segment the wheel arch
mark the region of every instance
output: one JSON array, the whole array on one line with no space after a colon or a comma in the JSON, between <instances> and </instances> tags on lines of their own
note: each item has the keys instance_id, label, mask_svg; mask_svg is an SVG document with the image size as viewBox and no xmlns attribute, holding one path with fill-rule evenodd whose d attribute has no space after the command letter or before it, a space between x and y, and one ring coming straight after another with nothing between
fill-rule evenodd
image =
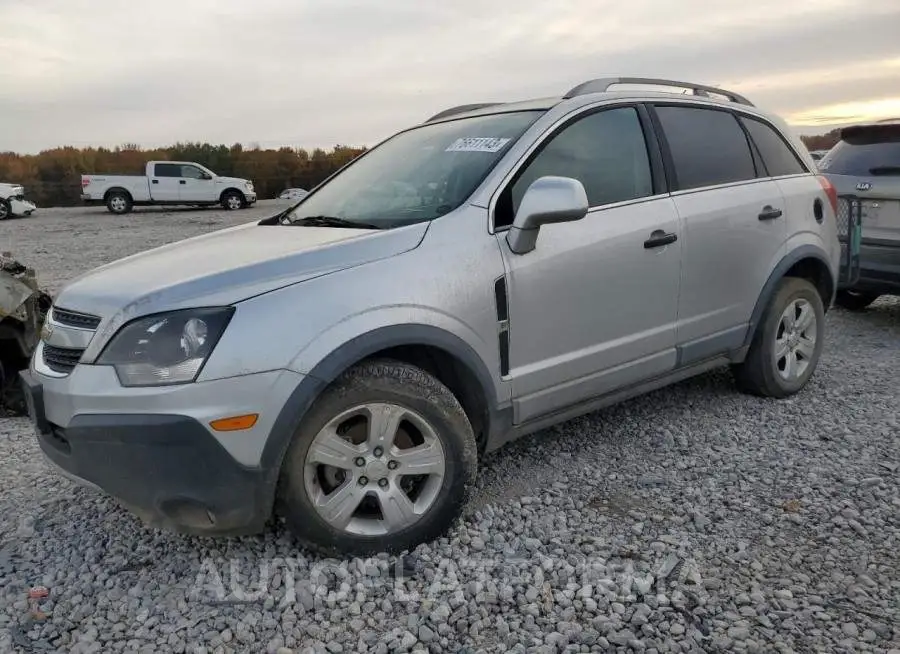
<instances>
[{"instance_id":1,"label":"wheel arch","mask_svg":"<svg viewBox=\"0 0 900 654\"><path fill-rule=\"evenodd\" d=\"M104 192L103 199L104 202L107 202L110 196L114 192L119 191L123 193L128 196L130 202L134 201L131 191L124 187L118 186L113 186L108 189Z\"/></svg>"},{"instance_id":2,"label":"wheel arch","mask_svg":"<svg viewBox=\"0 0 900 654\"><path fill-rule=\"evenodd\" d=\"M325 389L345 371L364 361L379 358L388 358L419 366L436 377L450 389L460 402L473 426L480 452L484 451L496 414L492 401L494 385L488 368L472 347L459 337L441 328L422 324L383 326L352 338L333 350L307 373L292 393L277 417L262 453L261 463L270 474L272 497L284 456L297 427L308 410Z\"/></svg>"},{"instance_id":3,"label":"wheel arch","mask_svg":"<svg viewBox=\"0 0 900 654\"><path fill-rule=\"evenodd\" d=\"M234 192L238 194L243 198L244 202L246 202L246 195L240 189L230 186L224 189L223 189L219 196L219 202L223 202L226 195L231 192Z\"/></svg>"},{"instance_id":4,"label":"wheel arch","mask_svg":"<svg viewBox=\"0 0 900 654\"><path fill-rule=\"evenodd\" d=\"M794 277L806 279L816 287L822 299L826 313L832 304L836 290L836 281L833 276L827 255L824 250L814 245L804 244L791 251L780 260L771 273L762 290L752 313L744 343L745 348L750 345L766 310L781 280L786 277Z\"/></svg>"}]
</instances>

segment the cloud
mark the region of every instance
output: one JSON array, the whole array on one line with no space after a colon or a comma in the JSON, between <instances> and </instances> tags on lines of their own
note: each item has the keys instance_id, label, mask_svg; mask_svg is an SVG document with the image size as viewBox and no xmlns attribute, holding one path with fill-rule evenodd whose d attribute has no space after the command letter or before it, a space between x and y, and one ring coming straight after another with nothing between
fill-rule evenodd
<instances>
[{"instance_id":1,"label":"cloud","mask_svg":"<svg viewBox=\"0 0 900 654\"><path fill-rule=\"evenodd\" d=\"M609 0L507 0L425 3L418 0L385 0L379 3L357 0L156 0L150 3L109 0L0 0L0 145L24 152L59 145L141 143L149 146L189 140L329 147L335 144L368 144L453 104L562 94L570 87L592 77L621 74L669 77L732 86L760 105L803 123L812 115L844 119L846 111L877 111L890 106L874 103L900 97L896 27L900 22L900 5L849 0L762 0L746 5L727 0L632 0L626 4ZM827 107L850 104L836 113Z\"/></svg>"}]
</instances>

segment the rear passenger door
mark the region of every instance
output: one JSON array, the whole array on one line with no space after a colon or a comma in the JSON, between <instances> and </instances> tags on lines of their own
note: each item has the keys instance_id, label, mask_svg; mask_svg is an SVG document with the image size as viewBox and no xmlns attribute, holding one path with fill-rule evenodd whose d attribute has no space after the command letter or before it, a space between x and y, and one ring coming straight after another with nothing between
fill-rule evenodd
<instances>
[{"instance_id":1,"label":"rear passenger door","mask_svg":"<svg viewBox=\"0 0 900 654\"><path fill-rule=\"evenodd\" d=\"M787 233L784 215L784 200L776 183L766 178L762 165L736 115L727 109L690 104L658 103L653 107L663 135L673 200L683 223L681 285L677 323L677 339L680 351L679 364L686 365L735 349L743 342L752 312L770 272L781 256Z\"/></svg>"},{"instance_id":2,"label":"rear passenger door","mask_svg":"<svg viewBox=\"0 0 900 654\"><path fill-rule=\"evenodd\" d=\"M181 174L181 168L179 164L165 163L156 163L154 166L154 175L150 179L150 191L152 200L159 202L175 202L179 201L180 193L180 187L179 183Z\"/></svg>"},{"instance_id":3,"label":"rear passenger door","mask_svg":"<svg viewBox=\"0 0 900 654\"><path fill-rule=\"evenodd\" d=\"M740 120L761 158L766 175L772 179L782 193L784 204L784 218L787 234L793 235L808 232L822 233L823 227L816 219L815 201L822 194L822 187L815 174L809 170L794 150L772 125L760 118L741 115Z\"/></svg>"}]
</instances>

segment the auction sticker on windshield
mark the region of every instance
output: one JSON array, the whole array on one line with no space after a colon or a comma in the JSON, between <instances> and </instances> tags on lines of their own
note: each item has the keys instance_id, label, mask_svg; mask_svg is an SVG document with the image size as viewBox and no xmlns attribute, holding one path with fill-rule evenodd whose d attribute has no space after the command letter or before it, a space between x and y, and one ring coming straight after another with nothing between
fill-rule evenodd
<instances>
[{"instance_id":1,"label":"auction sticker on windshield","mask_svg":"<svg viewBox=\"0 0 900 654\"><path fill-rule=\"evenodd\" d=\"M510 140L510 138L486 137L461 137L448 146L445 151L450 152L480 152L495 153L502 149Z\"/></svg>"}]
</instances>

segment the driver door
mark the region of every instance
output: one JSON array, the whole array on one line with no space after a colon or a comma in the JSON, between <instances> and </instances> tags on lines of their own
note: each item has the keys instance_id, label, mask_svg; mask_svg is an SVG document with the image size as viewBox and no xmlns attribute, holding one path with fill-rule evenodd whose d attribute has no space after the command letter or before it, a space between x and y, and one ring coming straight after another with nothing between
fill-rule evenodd
<instances>
[{"instance_id":1,"label":"driver door","mask_svg":"<svg viewBox=\"0 0 900 654\"><path fill-rule=\"evenodd\" d=\"M530 182L544 175L557 175L579 179L586 189L590 210L582 220L542 226L535 249L520 256L511 251L502 232L498 236L507 272L509 295L510 376L514 395L514 421L518 424L672 370L676 364L676 327L681 261L681 240L659 244L650 235L660 231L677 238L681 223L671 198L664 194L651 164L644 124L636 106L620 106L584 114L552 134L529 158L499 198L496 221L509 224Z\"/></svg>"},{"instance_id":2,"label":"driver door","mask_svg":"<svg viewBox=\"0 0 900 654\"><path fill-rule=\"evenodd\" d=\"M195 166L182 164L181 167L181 177L179 181L180 189L180 200L186 202L214 202L217 198L215 184L215 180L204 178L208 176L199 168Z\"/></svg>"}]
</instances>

